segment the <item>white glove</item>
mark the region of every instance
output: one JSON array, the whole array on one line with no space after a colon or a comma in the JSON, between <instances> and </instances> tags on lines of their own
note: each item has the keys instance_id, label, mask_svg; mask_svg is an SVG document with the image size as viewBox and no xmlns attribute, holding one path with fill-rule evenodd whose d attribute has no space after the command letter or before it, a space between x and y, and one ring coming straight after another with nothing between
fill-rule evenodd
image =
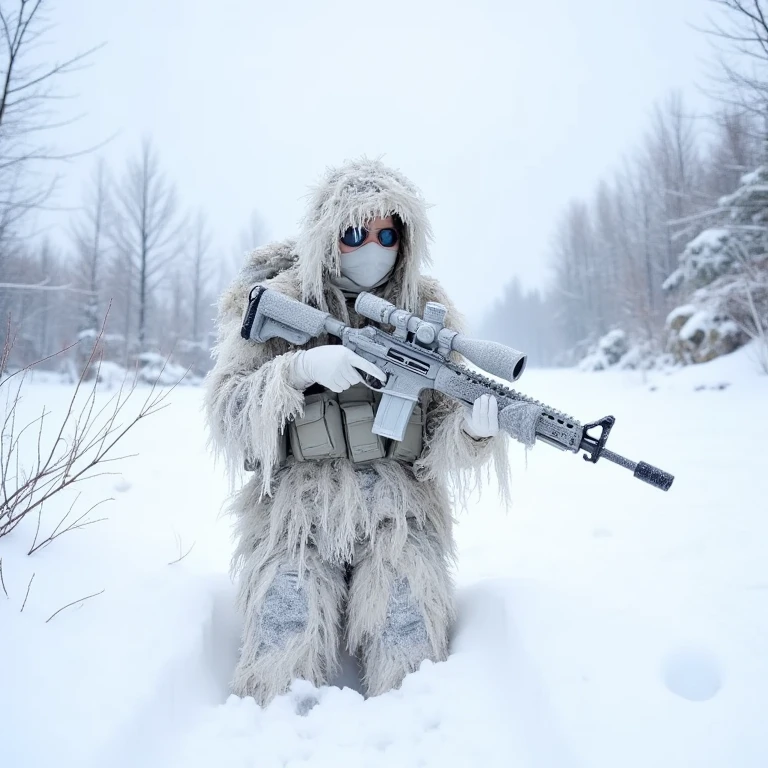
<instances>
[{"instance_id":1,"label":"white glove","mask_svg":"<svg viewBox=\"0 0 768 768\"><path fill-rule=\"evenodd\" d=\"M466 405L465 422L462 427L468 435L475 439L481 439L495 436L499 433L498 414L498 404L495 396L484 394L475 400L471 409Z\"/></svg>"},{"instance_id":2,"label":"white glove","mask_svg":"<svg viewBox=\"0 0 768 768\"><path fill-rule=\"evenodd\" d=\"M299 351L294 357L292 363L292 375L294 387L304 390L313 383L317 383L335 392L341 392L362 381L358 369L386 382L386 376L378 367L341 345L327 345Z\"/></svg>"}]
</instances>

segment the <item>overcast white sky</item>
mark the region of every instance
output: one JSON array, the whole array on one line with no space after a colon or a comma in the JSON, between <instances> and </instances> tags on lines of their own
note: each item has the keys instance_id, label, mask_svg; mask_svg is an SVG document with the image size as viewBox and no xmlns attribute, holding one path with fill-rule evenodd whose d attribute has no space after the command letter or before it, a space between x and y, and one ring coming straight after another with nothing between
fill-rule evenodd
<instances>
[{"instance_id":1,"label":"overcast white sky","mask_svg":"<svg viewBox=\"0 0 768 768\"><path fill-rule=\"evenodd\" d=\"M91 68L69 82L80 96L73 108L86 114L69 137L81 146L120 132L104 153L112 167L119 170L145 134L152 136L185 204L205 209L221 247L234 249L253 209L258 209L274 239L294 234L307 187L325 167L359 154L380 155L411 177L433 205L435 272L466 314L477 316L515 274L532 286L545 280L549 248L556 221L570 199L590 195L598 179L616 168L644 134L652 105L673 88L683 89L692 108L703 104L695 83L701 83L708 42L689 25L703 23L710 4L700 0L472 0L393 0L373 3L356 0L253 2L245 0L62 0L55 14L56 52L74 52L105 41ZM71 166L59 201L74 202L94 159Z\"/></svg>"}]
</instances>

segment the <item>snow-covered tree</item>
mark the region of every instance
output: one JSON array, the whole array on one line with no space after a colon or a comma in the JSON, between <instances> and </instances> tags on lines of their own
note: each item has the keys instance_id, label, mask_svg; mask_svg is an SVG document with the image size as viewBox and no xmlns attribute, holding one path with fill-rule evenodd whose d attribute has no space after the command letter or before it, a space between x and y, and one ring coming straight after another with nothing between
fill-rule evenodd
<instances>
[{"instance_id":1,"label":"snow-covered tree","mask_svg":"<svg viewBox=\"0 0 768 768\"><path fill-rule=\"evenodd\" d=\"M768 372L768 351L765 346L768 335L768 166L762 166L742 177L739 187L732 194L722 197L711 217L712 225L688 243L679 258L679 265L664 283L665 290L686 296L686 302L671 312L667 320L670 350L682 362L702 362L734 350L750 338L757 338L765 356L764 363Z\"/></svg>"}]
</instances>

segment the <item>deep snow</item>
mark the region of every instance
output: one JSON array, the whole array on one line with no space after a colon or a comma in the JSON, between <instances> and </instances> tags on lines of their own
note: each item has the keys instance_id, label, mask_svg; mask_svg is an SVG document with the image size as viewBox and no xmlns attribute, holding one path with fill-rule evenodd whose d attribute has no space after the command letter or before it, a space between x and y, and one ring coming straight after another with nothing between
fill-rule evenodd
<instances>
[{"instance_id":1,"label":"deep snow","mask_svg":"<svg viewBox=\"0 0 768 768\"><path fill-rule=\"evenodd\" d=\"M133 766L373 766L530 766L534 768L755 767L768 765L765 713L768 709L768 456L764 443L768 428L768 377L759 375L747 349L706 365L667 373L527 371L518 384L522 390L586 422L610 413L618 417L609 444L614 451L658 465L677 476L668 494L644 485L607 461L594 466L542 444L529 453L513 445L514 505L508 512L500 509L492 481L459 517L458 619L447 663L429 664L407 678L401 690L367 701L352 688L315 690L304 682L265 710L228 694L228 681L237 654L238 624L232 609L233 588L226 574L230 547L227 522L217 517L228 487L205 451L199 389L174 390L170 407L136 427L123 451L140 453L113 466L120 474L94 479L77 505L113 495L116 500L99 509L109 520L68 534L28 558L25 554L35 530L31 522L0 541L7 598L0 592L0 764L5 768ZM65 387L32 383L27 390L24 412L35 415L42 403L60 409L70 393ZM102 593L45 621L60 606L103 589ZM59 510L50 508L42 523L55 526ZM354 666L347 664L346 681L354 685ZM19 612L33 572L26 608Z\"/></svg>"}]
</instances>

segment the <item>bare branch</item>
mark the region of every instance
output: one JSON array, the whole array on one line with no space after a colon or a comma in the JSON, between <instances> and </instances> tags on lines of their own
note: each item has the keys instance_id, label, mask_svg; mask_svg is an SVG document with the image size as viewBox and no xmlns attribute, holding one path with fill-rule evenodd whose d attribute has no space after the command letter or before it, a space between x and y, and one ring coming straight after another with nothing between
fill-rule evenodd
<instances>
[{"instance_id":1,"label":"bare branch","mask_svg":"<svg viewBox=\"0 0 768 768\"><path fill-rule=\"evenodd\" d=\"M8 390L5 415L2 428L4 438L0 443L0 537L11 533L27 515L36 513L38 517L34 538L28 551L29 555L46 546L65 533L99 523L105 518L89 519L90 515L97 506L113 499L103 499L75 518L72 517L79 495L74 500L66 513L46 538L41 537L43 510L49 499L64 490L96 477L116 473L99 471L100 465L122 460L125 456L113 455L115 447L137 423L166 406L166 400L173 388L158 392L156 380L139 409L126 423L119 423L118 419L136 390L136 379L126 392L125 384L100 407L96 405L97 375L83 400L80 395L84 382L85 373L94 361L104 330L103 325L70 398L67 408L49 447L43 448L42 427L46 412L17 431L16 426L17 409L25 379L23 373L14 391ZM36 425L37 460L30 468L20 467L20 441L23 435ZM6 353L11 344L10 330L5 345ZM6 384L14 374L10 374L2 383Z\"/></svg>"},{"instance_id":2,"label":"bare branch","mask_svg":"<svg viewBox=\"0 0 768 768\"><path fill-rule=\"evenodd\" d=\"M178 534L174 534L177 541L179 556L178 558L168 563L168 565L173 565L181 561L187 557L194 548L196 541L193 542L186 552L182 554L182 542L181 538Z\"/></svg>"},{"instance_id":3,"label":"bare branch","mask_svg":"<svg viewBox=\"0 0 768 768\"><path fill-rule=\"evenodd\" d=\"M97 507L104 503L115 500L111 497L100 501L93 505L84 513L73 522L65 527L61 527L69 516L76 502L79 498L80 494L76 497L65 516L61 519L52 533L38 544L36 542L36 538L27 554L31 555L38 550L47 546L57 538L65 533L80 529L96 523L106 521L108 518L102 518L91 520L84 519Z\"/></svg>"},{"instance_id":4,"label":"bare branch","mask_svg":"<svg viewBox=\"0 0 768 768\"><path fill-rule=\"evenodd\" d=\"M49 197L50 191L45 189L47 182L42 185L36 171L42 163L72 159L94 149L60 152L53 147L38 143L38 134L69 124L73 119L55 114L48 103L63 98L57 87L68 75L81 69L100 50L100 45L57 62L44 61L41 40L52 30L45 17L43 0L19 0L16 10L10 13L0 8L0 38L4 43L4 60L0 78L0 130L3 139L0 148L0 165L5 177L13 173L13 182L2 197L8 197L0 205L0 219L4 219L5 226L0 225L0 241L11 234L9 226L19 222Z\"/></svg>"},{"instance_id":5,"label":"bare branch","mask_svg":"<svg viewBox=\"0 0 768 768\"><path fill-rule=\"evenodd\" d=\"M87 600L105 593L105 588L100 591L74 601L64 606L59 609L47 619L45 623L49 622L57 615L67 608L83 602Z\"/></svg>"},{"instance_id":6,"label":"bare branch","mask_svg":"<svg viewBox=\"0 0 768 768\"><path fill-rule=\"evenodd\" d=\"M28 585L23 603L21 608L20 613L22 613L26 605L29 596L32 583L36 574L35 575L34 571Z\"/></svg>"},{"instance_id":7,"label":"bare branch","mask_svg":"<svg viewBox=\"0 0 768 768\"><path fill-rule=\"evenodd\" d=\"M9 597L4 580L2 564L2 559L0 556L0 586L2 586L3 591L7 599L9 599Z\"/></svg>"},{"instance_id":8,"label":"bare branch","mask_svg":"<svg viewBox=\"0 0 768 768\"><path fill-rule=\"evenodd\" d=\"M64 62L57 64L40 75L23 83L17 87L7 89L9 94L17 93L33 87L49 79L54 75L77 70L72 68L74 64L83 61L104 47L105 43L103 43L75 56Z\"/></svg>"}]
</instances>

